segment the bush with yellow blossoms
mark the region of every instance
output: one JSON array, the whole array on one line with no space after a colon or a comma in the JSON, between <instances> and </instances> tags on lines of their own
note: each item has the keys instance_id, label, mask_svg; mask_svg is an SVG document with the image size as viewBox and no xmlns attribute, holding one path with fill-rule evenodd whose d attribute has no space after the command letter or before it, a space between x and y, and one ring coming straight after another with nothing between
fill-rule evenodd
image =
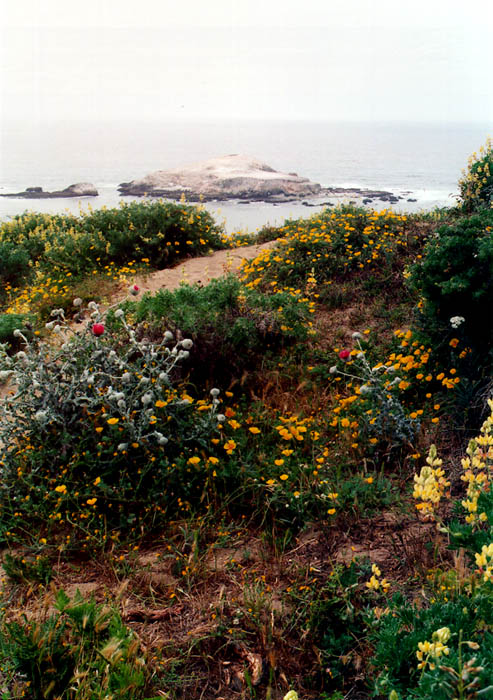
<instances>
[{"instance_id":1,"label":"bush with yellow blossoms","mask_svg":"<svg viewBox=\"0 0 493 700\"><path fill-rule=\"evenodd\" d=\"M493 692L493 547L493 495L491 491L491 480L493 473L493 400L489 399L488 404L491 414L484 422L477 437L469 442L465 456L462 460L462 473L455 483L467 491L455 504L456 517L450 520L445 517L446 511L438 512L440 507L450 496L448 490L450 485L436 448L432 445L426 464L414 478L414 496L420 516L428 520L439 520L441 533L447 535L450 547L461 550L454 567L445 571L454 585L446 586L439 584L444 578L430 578L422 589L423 601L418 605L400 592L388 603L388 614L374 620L375 655L373 661L377 671L376 687L379 694L401 700L413 698L446 700L487 697ZM375 589L378 578L375 574L366 586ZM412 655L417 664L408 663Z\"/></svg>"},{"instance_id":2,"label":"bush with yellow blossoms","mask_svg":"<svg viewBox=\"0 0 493 700\"><path fill-rule=\"evenodd\" d=\"M471 155L468 162L467 169L463 170L462 177L459 181L460 198L462 207L465 211L469 212L486 207L491 207L493 202L493 140L489 137L484 146L481 146L479 153L475 152Z\"/></svg>"},{"instance_id":3,"label":"bush with yellow blossoms","mask_svg":"<svg viewBox=\"0 0 493 700\"><path fill-rule=\"evenodd\" d=\"M493 400L489 398L487 403L491 412L482 425L478 436L469 441L465 457L461 460L462 472L460 478L466 488L464 496L457 505L457 512L461 514L460 519L456 519L449 524L448 529L450 533L451 543L454 548L464 547L472 560L477 552L484 552L484 546L489 547L493 539L493 494L491 489L493 476Z\"/></svg>"},{"instance_id":4,"label":"bush with yellow blossoms","mask_svg":"<svg viewBox=\"0 0 493 700\"><path fill-rule=\"evenodd\" d=\"M449 640L451 635L450 630L447 626L434 631L432 637L432 642L427 641L419 642L416 654L418 661L417 669L424 669L428 666L432 670L436 668L436 664L442 656L446 656L450 654L450 649L446 644Z\"/></svg>"},{"instance_id":5,"label":"bush with yellow blossoms","mask_svg":"<svg viewBox=\"0 0 493 700\"><path fill-rule=\"evenodd\" d=\"M21 287L34 279L61 273L79 277L86 277L89 271L111 264L119 266L134 260L151 261L156 268L170 266L191 255L206 255L210 249L227 248L229 244L223 240L221 227L216 225L212 216L204 207L155 200L138 202L122 202L119 207L90 210L77 216L66 214L47 214L30 212L15 216L0 224L0 302L4 298L7 286Z\"/></svg>"}]
</instances>

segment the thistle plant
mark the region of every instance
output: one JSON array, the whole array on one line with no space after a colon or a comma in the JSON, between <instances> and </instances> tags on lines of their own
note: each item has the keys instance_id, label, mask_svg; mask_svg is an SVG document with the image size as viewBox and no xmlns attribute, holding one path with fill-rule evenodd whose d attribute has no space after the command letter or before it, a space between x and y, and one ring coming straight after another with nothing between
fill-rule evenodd
<instances>
[{"instance_id":1,"label":"thistle plant","mask_svg":"<svg viewBox=\"0 0 493 700\"><path fill-rule=\"evenodd\" d=\"M0 346L0 380L8 381L11 390L0 402L0 463L3 479L0 488L0 528L7 529L8 516L20 524L26 514L61 523L91 524L102 533L112 522L120 527L137 522L144 512L151 515L175 502L184 502L189 483L181 489L171 485L180 473L176 463L185 463L199 445L203 445L217 426L218 389L198 406L184 388L175 387L177 366L187 359L193 344L190 339L175 338L171 332L165 332L160 343L138 338L135 330L127 321L122 309L113 307L103 312L94 301L83 310L79 299L75 301L81 326L77 328L68 322L62 309L55 309L47 326L48 340L29 339L20 329L14 333L24 348L11 357L4 346Z\"/></svg>"},{"instance_id":2,"label":"thistle plant","mask_svg":"<svg viewBox=\"0 0 493 700\"><path fill-rule=\"evenodd\" d=\"M168 413L188 409L190 398L181 398L172 387L173 371L180 362L187 359L193 343L188 339L176 340L168 330L159 344L136 339L136 332L127 323L123 310L117 309L114 314L120 334L109 333L104 322L108 312L102 313L96 302L89 302L90 320L81 330L76 330L67 322L63 309L54 309L52 319L46 326L55 339L51 342L30 341L19 329L13 334L23 342L25 348L10 358L3 347L0 351L0 378L9 379L15 390L0 401L1 439L4 444L14 444L19 435L43 438L55 430L73 432L75 426L86 427L86 419L92 424L96 415L102 425L123 427L123 437L133 442L155 442L164 446L169 440L157 428L161 423L156 415L157 409L166 407ZM212 402L208 413L202 416L200 430L206 424L213 425L215 409L219 402L216 397ZM119 445L120 451L128 446ZM193 433L188 435L188 439L193 439Z\"/></svg>"},{"instance_id":3,"label":"thistle plant","mask_svg":"<svg viewBox=\"0 0 493 700\"><path fill-rule=\"evenodd\" d=\"M356 383L355 398L361 406L361 414L359 418L359 425L360 431L370 443L374 443L378 440L389 442L391 446L398 446L411 442L420 423L418 418L412 418L408 416L398 396L398 391L408 385L396 372L393 366L388 366L381 363L372 366L360 342L362 338L361 334L354 332L353 337L357 345L353 351L343 350L339 353L339 358L350 366L350 370L343 370L337 366L330 367L330 373L340 375L348 378L354 387Z\"/></svg>"}]
</instances>

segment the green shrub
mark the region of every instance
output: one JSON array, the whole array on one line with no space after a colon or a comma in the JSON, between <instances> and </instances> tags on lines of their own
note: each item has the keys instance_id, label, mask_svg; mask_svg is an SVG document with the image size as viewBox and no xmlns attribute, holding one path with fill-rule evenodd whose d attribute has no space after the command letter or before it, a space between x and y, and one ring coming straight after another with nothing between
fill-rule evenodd
<instances>
[{"instance_id":1,"label":"green shrub","mask_svg":"<svg viewBox=\"0 0 493 700\"><path fill-rule=\"evenodd\" d=\"M2 283L2 288L0 293L3 297L5 291L3 287L7 285L13 287L19 285L25 277L29 274L30 268L30 259L29 252L14 241L10 240L0 240L0 279Z\"/></svg>"},{"instance_id":2,"label":"green shrub","mask_svg":"<svg viewBox=\"0 0 493 700\"><path fill-rule=\"evenodd\" d=\"M271 241L276 240L284 235L284 229L278 226L273 226L267 225L258 230L256 238L256 242L260 244Z\"/></svg>"},{"instance_id":3,"label":"green shrub","mask_svg":"<svg viewBox=\"0 0 493 700\"><path fill-rule=\"evenodd\" d=\"M170 329L178 335L182 334L194 340L194 353L186 367L193 382L227 385L245 371L259 367L269 354L295 341L306 339L309 331L309 309L308 300L286 292L264 294L257 290L246 289L233 274L213 281L203 287L199 285L183 285L174 291L160 290L154 295L145 295L140 302L127 306L138 323L148 322L141 330L144 335L159 333L161 329Z\"/></svg>"},{"instance_id":4,"label":"green shrub","mask_svg":"<svg viewBox=\"0 0 493 700\"><path fill-rule=\"evenodd\" d=\"M447 700L476 697L475 692L483 690L484 697L488 697L493 683L493 635L491 631L493 623L492 591L482 591L472 595L462 594L455 595L451 600L441 599L424 608L420 608L406 600L400 593L394 597L387 613L378 618L370 617L373 630L369 635L375 643L375 652L372 662L377 675L375 683L375 696L387 698L392 690L400 700L413 698ZM446 628L444 635L446 650L425 652L417 656L423 642L436 642ZM458 694L461 675L464 682L464 694Z\"/></svg>"},{"instance_id":5,"label":"green shrub","mask_svg":"<svg viewBox=\"0 0 493 700\"><path fill-rule=\"evenodd\" d=\"M137 640L115 611L97 604L94 600L85 601L78 591L72 601L63 591L57 594L56 605L59 611L43 621L12 621L3 623L0 633L0 656L9 665L13 686L16 672L24 679L21 695L2 695L2 697L26 697L49 700L104 700L110 697L114 700L136 700L143 698L147 679L144 660Z\"/></svg>"},{"instance_id":6,"label":"green shrub","mask_svg":"<svg viewBox=\"0 0 493 700\"><path fill-rule=\"evenodd\" d=\"M493 303L493 212L489 211L458 220L454 225L441 227L434 238L430 239L425 246L422 259L411 268L410 284L423 298L423 307L419 319L425 332L436 347L440 346L447 349L450 341L458 340L460 350L470 347L474 352L472 359L475 368L490 365L493 346L493 326L490 322Z\"/></svg>"},{"instance_id":7,"label":"green shrub","mask_svg":"<svg viewBox=\"0 0 493 700\"><path fill-rule=\"evenodd\" d=\"M338 565L332 569L330 577L311 586L293 587L289 594L295 613L297 625L303 630L303 638L317 649L321 666L325 670L320 680L322 688L327 691L340 688L346 678L354 673L355 669L351 661L352 653L356 651L358 638L362 636L365 629L364 614L366 605L364 588L361 582L369 575L370 569L369 563L353 561L348 566Z\"/></svg>"},{"instance_id":8,"label":"green shrub","mask_svg":"<svg viewBox=\"0 0 493 700\"><path fill-rule=\"evenodd\" d=\"M471 156L468 163L467 170L463 170L463 177L459 180L460 198L462 201L462 208L467 212L475 211L479 209L491 207L493 202L493 142L490 137L484 146L481 147L479 154L475 153Z\"/></svg>"}]
</instances>

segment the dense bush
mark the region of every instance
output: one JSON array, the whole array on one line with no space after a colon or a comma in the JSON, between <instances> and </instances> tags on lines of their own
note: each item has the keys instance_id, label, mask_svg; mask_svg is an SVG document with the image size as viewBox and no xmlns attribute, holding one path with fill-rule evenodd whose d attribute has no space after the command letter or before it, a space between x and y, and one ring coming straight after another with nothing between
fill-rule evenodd
<instances>
[{"instance_id":1,"label":"dense bush","mask_svg":"<svg viewBox=\"0 0 493 700\"><path fill-rule=\"evenodd\" d=\"M132 530L177 510L185 500L200 497L204 475L198 472L193 479L188 459L216 428L216 394L195 406L185 392L172 386L175 366L188 356L193 341L187 339L175 341L169 331L158 344L137 340L122 311L115 312L112 332L94 303L89 321L83 331L75 332L65 323L63 311L57 310L48 326L54 336L50 344L36 340L30 341L18 330L14 334L26 347L11 358L0 346L0 379L10 381L15 390L0 400L0 464L2 468L0 491L0 528L3 536L24 526L34 537L39 526L45 531L69 530L67 544L73 537L105 541L111 532Z\"/></svg>"},{"instance_id":2,"label":"dense bush","mask_svg":"<svg viewBox=\"0 0 493 700\"><path fill-rule=\"evenodd\" d=\"M468 162L467 170L463 170L463 177L459 180L460 198L462 201L462 208L467 212L471 212L479 209L492 207L493 199L493 142L490 137L483 148L481 146L479 154L473 153Z\"/></svg>"},{"instance_id":3,"label":"dense bush","mask_svg":"<svg viewBox=\"0 0 493 700\"><path fill-rule=\"evenodd\" d=\"M420 323L436 347L444 342L459 345L461 350L470 347L474 352L475 367L487 365L493 346L493 327L490 322L493 303L493 212L489 211L461 219L452 225L441 227L435 236L425 246L422 259L411 268L410 285L422 296L423 304L420 315Z\"/></svg>"},{"instance_id":4,"label":"dense bush","mask_svg":"<svg viewBox=\"0 0 493 700\"><path fill-rule=\"evenodd\" d=\"M64 272L77 276L111 263L118 265L133 260L148 260L153 267L165 267L191 255L204 255L212 248L226 247L221 238L221 230L215 224L211 215L201 207L159 201L126 203L117 208L96 210L77 216L28 213L14 217L11 221L2 224L0 231L0 283L20 286L33 270L50 273Z\"/></svg>"},{"instance_id":5,"label":"dense bush","mask_svg":"<svg viewBox=\"0 0 493 700\"><path fill-rule=\"evenodd\" d=\"M310 301L300 294L285 292L267 294L245 288L233 274L213 281L203 287L199 285L183 285L174 291L160 290L154 295L146 295L137 303L127 306L138 323L147 322L140 332L154 335L168 329L192 338L194 342L194 353L186 367L194 382L220 383L225 387L232 379L240 377L245 370L259 367L269 353L296 340L307 338Z\"/></svg>"},{"instance_id":6,"label":"dense bush","mask_svg":"<svg viewBox=\"0 0 493 700\"><path fill-rule=\"evenodd\" d=\"M411 247L414 238L406 228L406 217L389 211L371 212L364 209L343 206L333 210L325 210L307 219L288 220L276 231L269 229L260 232L261 240L280 239L274 248L264 251L254 260L244 265L242 278L249 287L272 288L304 288L307 283L318 284L318 290L324 297L324 286L343 280L355 271L371 270L372 277L387 278L393 267L401 263L402 254Z\"/></svg>"},{"instance_id":7,"label":"dense bush","mask_svg":"<svg viewBox=\"0 0 493 700\"><path fill-rule=\"evenodd\" d=\"M460 479L465 485L465 496L454 505L461 518L448 522L442 519L443 501L450 497L448 482L435 446L431 447L426 466L414 477L416 506L422 519L436 521L439 526L435 542L438 548L440 533L446 534L452 547L461 550L453 565L429 571L423 605L413 605L401 594L395 595L384 615L370 614L371 636L375 644L374 665L377 671L376 694L390 697L394 700L438 698L445 700L452 698L471 698L482 695L489 697L493 689L493 617L492 613L493 591L493 500L491 494L491 470L493 459L489 447L493 442L493 402L490 398L488 403L491 414L484 422L477 438L469 442L465 458L461 460L463 472Z\"/></svg>"}]
</instances>

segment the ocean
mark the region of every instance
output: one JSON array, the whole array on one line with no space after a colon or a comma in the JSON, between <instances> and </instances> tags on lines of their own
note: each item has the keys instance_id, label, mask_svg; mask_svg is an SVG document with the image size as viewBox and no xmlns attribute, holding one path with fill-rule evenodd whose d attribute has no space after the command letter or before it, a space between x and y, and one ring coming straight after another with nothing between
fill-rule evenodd
<instances>
[{"instance_id":1,"label":"ocean","mask_svg":"<svg viewBox=\"0 0 493 700\"><path fill-rule=\"evenodd\" d=\"M45 191L61 189L77 182L92 182L101 194L97 198L33 200L0 198L0 218L4 219L27 210L50 212L77 211L86 207L116 206L121 198L117 190L118 183L141 177L156 170L163 170L230 153L240 153L256 157L279 171L295 172L325 186L353 187L388 190L404 198L391 208L402 211L430 210L438 206L450 206L456 202L458 180L470 154L479 149L493 129L491 124L359 123L341 123L317 121L159 121L146 120L140 123L104 122L96 123L2 124L0 128L0 193L23 191L30 186L41 186ZM317 209L297 203L280 204L220 202L210 202L206 207L230 230L255 230L263 225L281 223L287 218L312 215ZM376 201L371 206L382 208L390 206Z\"/></svg>"}]
</instances>

